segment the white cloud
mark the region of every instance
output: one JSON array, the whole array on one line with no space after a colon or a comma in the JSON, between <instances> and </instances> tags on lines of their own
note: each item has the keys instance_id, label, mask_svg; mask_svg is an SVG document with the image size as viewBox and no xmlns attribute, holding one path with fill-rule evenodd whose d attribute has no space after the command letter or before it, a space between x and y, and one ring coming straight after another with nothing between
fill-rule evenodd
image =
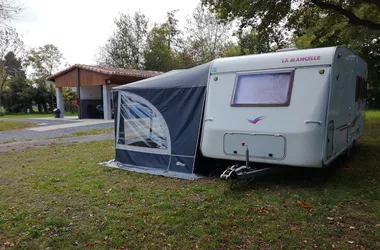
<instances>
[{"instance_id":1,"label":"white cloud","mask_svg":"<svg viewBox=\"0 0 380 250\"><path fill-rule=\"evenodd\" d=\"M194 9L200 0L189 0L185 1L177 0L108 0L104 1L88 0L28 0L25 4L25 9L21 14L18 19L12 22L12 26L15 27L22 36L27 47L34 47L49 43L56 45L64 55L67 62L71 65L76 63L93 64L95 55L111 34L114 28L113 20L121 13L132 13L135 11L140 11L148 17L151 24L156 22L159 23L165 21L166 13L174 9L179 9L177 17L183 27L185 19Z\"/></svg>"}]
</instances>

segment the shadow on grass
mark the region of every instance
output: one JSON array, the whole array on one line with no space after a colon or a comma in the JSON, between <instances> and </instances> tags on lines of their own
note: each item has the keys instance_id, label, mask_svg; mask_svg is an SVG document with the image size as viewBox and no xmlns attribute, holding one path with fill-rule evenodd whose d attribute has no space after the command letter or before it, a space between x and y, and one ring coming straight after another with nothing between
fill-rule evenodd
<instances>
[{"instance_id":1,"label":"shadow on grass","mask_svg":"<svg viewBox=\"0 0 380 250\"><path fill-rule=\"evenodd\" d=\"M358 144L353 150L349 159L342 155L336 159L332 164L324 168L308 168L281 166L281 171L252 179L251 180L233 181L233 190L238 192L254 189L270 189L279 186L287 187L291 189L299 189L297 188L312 189L332 185L352 189L360 188L367 183L370 178L380 178L379 170L374 159L376 152L380 152L380 145ZM221 165L220 162L216 169L208 176L215 178L219 178L220 174L226 169L227 164ZM260 164L255 164L260 167L267 167L270 165Z\"/></svg>"}]
</instances>

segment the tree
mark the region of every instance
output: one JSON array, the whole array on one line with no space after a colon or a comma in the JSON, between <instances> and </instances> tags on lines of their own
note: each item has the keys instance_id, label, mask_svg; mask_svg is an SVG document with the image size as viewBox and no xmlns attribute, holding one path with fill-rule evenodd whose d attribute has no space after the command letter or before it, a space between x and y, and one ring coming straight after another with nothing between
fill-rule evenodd
<instances>
[{"instance_id":1,"label":"tree","mask_svg":"<svg viewBox=\"0 0 380 250\"><path fill-rule=\"evenodd\" d=\"M27 66L31 66L34 70L33 75L34 79L44 80L50 75L54 72L58 70L61 65L63 59L63 55L55 45L51 44L47 44L36 48L32 48L28 53L27 60Z\"/></svg>"},{"instance_id":2,"label":"tree","mask_svg":"<svg viewBox=\"0 0 380 250\"><path fill-rule=\"evenodd\" d=\"M168 35L167 39L168 43L168 48L169 50L173 49L174 50L178 49L178 48L182 42L182 39L180 38L181 32L178 28L178 24L179 22L175 15L178 11L178 9L167 12L167 20L166 22L168 31Z\"/></svg>"},{"instance_id":3,"label":"tree","mask_svg":"<svg viewBox=\"0 0 380 250\"><path fill-rule=\"evenodd\" d=\"M24 50L24 44L15 30L10 28L5 29L0 29L0 107L2 104L2 100L3 90L6 83L10 77L10 72L13 72L13 68L8 67L11 65L6 65L8 60L4 57L12 55L13 59L17 56L22 57ZM1 4L0 7L1 10Z\"/></svg>"},{"instance_id":4,"label":"tree","mask_svg":"<svg viewBox=\"0 0 380 250\"><path fill-rule=\"evenodd\" d=\"M193 64L196 65L210 61L223 55L223 50L224 52L231 43L229 34L231 31L231 24L225 22L223 23L218 20L215 14L210 12L207 8L199 4L193 12L192 17L187 19L186 31L187 37L185 46L193 57Z\"/></svg>"},{"instance_id":5,"label":"tree","mask_svg":"<svg viewBox=\"0 0 380 250\"><path fill-rule=\"evenodd\" d=\"M22 10L22 4L18 3L17 1L11 0L0 0L0 29L4 29L3 30L9 27L6 23L6 22L15 18Z\"/></svg>"},{"instance_id":6,"label":"tree","mask_svg":"<svg viewBox=\"0 0 380 250\"><path fill-rule=\"evenodd\" d=\"M138 69L143 67L143 49L145 46L146 37L148 32L148 19L142 14L136 11L133 16L120 13L119 18L114 21L117 28L112 35L101 49L96 62L101 65L125 68L134 68Z\"/></svg>"},{"instance_id":7,"label":"tree","mask_svg":"<svg viewBox=\"0 0 380 250\"><path fill-rule=\"evenodd\" d=\"M282 47L292 43L299 48L304 48L341 45L345 45L364 58L368 64L368 80L370 85L373 89L369 92L372 100L376 100L380 108L380 88L379 84L380 76L380 1L370 0L349 0L343 1L339 0L288 0L284 1L244 0L202 0L209 8L216 12L219 18L223 20L238 20L240 23L240 29L249 26L257 30L260 40L269 42L271 46Z\"/></svg>"},{"instance_id":8,"label":"tree","mask_svg":"<svg viewBox=\"0 0 380 250\"><path fill-rule=\"evenodd\" d=\"M31 66L33 70L32 77L33 82L37 85L37 90L36 101L38 105L39 112L42 112L41 105L42 105L46 113L48 110L46 103L50 103L50 109L52 109L55 95L54 87L50 84L46 84L46 78L54 72L57 71L61 64L63 59L63 55L55 45L49 44L45 45L31 49L28 54L27 61L26 65Z\"/></svg>"},{"instance_id":9,"label":"tree","mask_svg":"<svg viewBox=\"0 0 380 250\"><path fill-rule=\"evenodd\" d=\"M352 0L341 1L335 0L286 0L282 1L252 0L202 0L203 3L216 12L220 19L229 21L237 19L240 23L240 28L250 26L257 30L260 37L267 39L272 43L275 43L277 47L282 47L287 45L286 41L288 36L285 28L289 28L299 24L298 19L293 17L299 17L299 11L312 8L318 8L319 12L325 15L338 15L352 26L359 26L374 30L380 30L380 6L379 1L371 0L362 0L364 1ZM361 9L369 9L371 12L362 12ZM305 20L308 22L311 20Z\"/></svg>"},{"instance_id":10,"label":"tree","mask_svg":"<svg viewBox=\"0 0 380 250\"><path fill-rule=\"evenodd\" d=\"M224 56L237 56L242 55L257 54L266 53L270 51L271 50L270 46L267 41L262 41L255 30L251 29L250 29L237 33L238 40L237 45L233 45L228 48L228 49L224 51Z\"/></svg>"},{"instance_id":11,"label":"tree","mask_svg":"<svg viewBox=\"0 0 380 250\"><path fill-rule=\"evenodd\" d=\"M160 25L155 25L149 33L147 40L147 46L144 53L145 63L145 69L152 70L163 71L165 72L173 69L178 67L178 63L175 58L175 52L171 50L170 43L170 39L172 39L171 34L171 29L167 23Z\"/></svg>"},{"instance_id":12,"label":"tree","mask_svg":"<svg viewBox=\"0 0 380 250\"><path fill-rule=\"evenodd\" d=\"M165 72L174 69L181 68L181 62L185 62L187 60L187 56L184 51L183 45L183 41L181 36L182 32L178 28L178 21L175 16L176 11L178 10L174 10L167 13L167 21L161 25L155 24L148 34L147 39L146 46L144 52L144 68L150 70L164 71Z\"/></svg>"}]
</instances>

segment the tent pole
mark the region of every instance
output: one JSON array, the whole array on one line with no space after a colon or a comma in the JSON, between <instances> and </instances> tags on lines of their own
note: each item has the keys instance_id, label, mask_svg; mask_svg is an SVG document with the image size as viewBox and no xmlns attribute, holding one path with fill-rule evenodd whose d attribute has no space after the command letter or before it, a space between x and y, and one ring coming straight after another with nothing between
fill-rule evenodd
<instances>
[{"instance_id":1,"label":"tent pole","mask_svg":"<svg viewBox=\"0 0 380 250\"><path fill-rule=\"evenodd\" d=\"M152 134L152 130L153 120L153 110L151 110L150 121L150 134L149 138L151 138Z\"/></svg>"}]
</instances>

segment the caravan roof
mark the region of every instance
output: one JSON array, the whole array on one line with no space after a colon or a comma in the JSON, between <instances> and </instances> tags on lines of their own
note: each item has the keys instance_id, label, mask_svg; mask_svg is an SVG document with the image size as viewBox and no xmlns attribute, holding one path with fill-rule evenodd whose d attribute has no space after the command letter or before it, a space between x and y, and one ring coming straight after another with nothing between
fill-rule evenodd
<instances>
[{"instance_id":1,"label":"caravan roof","mask_svg":"<svg viewBox=\"0 0 380 250\"><path fill-rule=\"evenodd\" d=\"M297 50L285 51L244 56L216 59L213 64L211 73L235 72L244 71L255 69L260 70L269 69L290 68L294 67L307 66L330 65L333 64L334 57L337 47L329 47L323 48Z\"/></svg>"}]
</instances>

